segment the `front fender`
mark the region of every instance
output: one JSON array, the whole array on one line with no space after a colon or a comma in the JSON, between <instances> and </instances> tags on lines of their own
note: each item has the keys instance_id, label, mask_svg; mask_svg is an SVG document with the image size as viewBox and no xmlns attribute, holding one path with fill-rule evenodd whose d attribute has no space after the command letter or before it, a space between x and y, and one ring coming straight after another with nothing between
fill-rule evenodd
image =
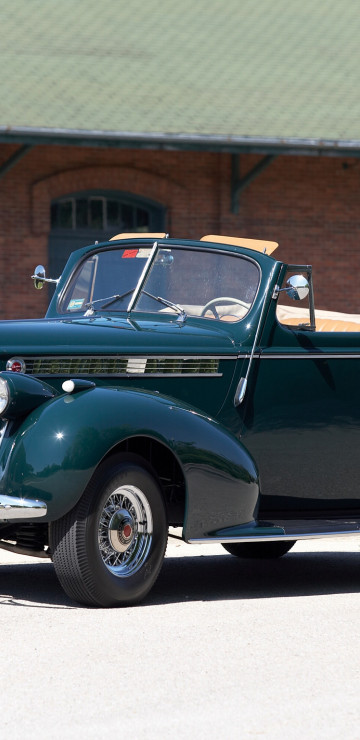
<instances>
[{"instance_id":1,"label":"front fender","mask_svg":"<svg viewBox=\"0 0 360 740\"><path fill-rule=\"evenodd\" d=\"M62 516L77 503L96 468L107 453L123 440L136 436L146 436L157 440L169 448L177 458L184 475L186 491L186 517L184 534L187 539L207 536L212 530L253 521L258 498L258 475L254 461L241 443L216 421L193 409L172 399L145 391L114 388L95 387L78 393L56 397L31 412L14 435L5 441L5 446L0 451L0 493L46 501L48 509L46 520L52 521Z\"/></svg>"}]
</instances>

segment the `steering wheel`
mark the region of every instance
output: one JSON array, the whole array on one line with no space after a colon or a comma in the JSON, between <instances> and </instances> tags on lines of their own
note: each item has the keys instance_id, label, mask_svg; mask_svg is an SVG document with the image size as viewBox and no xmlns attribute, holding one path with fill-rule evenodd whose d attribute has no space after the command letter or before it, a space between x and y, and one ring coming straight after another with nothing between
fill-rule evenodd
<instances>
[{"instance_id":1,"label":"steering wheel","mask_svg":"<svg viewBox=\"0 0 360 740\"><path fill-rule=\"evenodd\" d=\"M211 310L215 318L221 320L228 320L227 315L235 320L239 320L240 317L236 316L232 314L227 314L221 317L219 315L216 309L216 306L232 304L233 303L238 304L244 308L248 311L249 309L249 305L239 299L232 297L228 297L220 296L222 297L215 298L209 301L204 307L201 313L201 317L205 316L206 312L209 310Z\"/></svg>"}]
</instances>

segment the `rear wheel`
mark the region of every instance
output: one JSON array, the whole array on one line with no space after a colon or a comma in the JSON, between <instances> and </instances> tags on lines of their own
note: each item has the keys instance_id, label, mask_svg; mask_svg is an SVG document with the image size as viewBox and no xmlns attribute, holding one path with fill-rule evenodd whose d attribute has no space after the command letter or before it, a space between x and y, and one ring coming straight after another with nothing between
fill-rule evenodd
<instances>
[{"instance_id":1,"label":"rear wheel","mask_svg":"<svg viewBox=\"0 0 360 740\"><path fill-rule=\"evenodd\" d=\"M50 545L56 573L66 593L80 603L105 607L131 605L143 599L152 587L159 573L162 564L167 542L167 525L165 507L159 486L154 475L136 455L120 455L110 458L98 468L77 505L66 515L51 525L50 534Z\"/></svg>"},{"instance_id":2,"label":"rear wheel","mask_svg":"<svg viewBox=\"0 0 360 740\"><path fill-rule=\"evenodd\" d=\"M257 542L252 542L222 543L225 550L236 557L261 559L272 558L277 558L283 556L292 548L296 541L285 540L283 541Z\"/></svg>"}]
</instances>

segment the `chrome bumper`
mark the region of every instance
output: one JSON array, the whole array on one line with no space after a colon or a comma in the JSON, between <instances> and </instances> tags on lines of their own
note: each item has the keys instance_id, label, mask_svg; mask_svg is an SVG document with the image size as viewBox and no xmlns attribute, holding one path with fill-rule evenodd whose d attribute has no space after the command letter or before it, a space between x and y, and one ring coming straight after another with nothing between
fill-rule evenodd
<instances>
[{"instance_id":1,"label":"chrome bumper","mask_svg":"<svg viewBox=\"0 0 360 740\"><path fill-rule=\"evenodd\" d=\"M18 519L38 518L47 515L47 505L42 501L15 497L4 495L0 495L0 521Z\"/></svg>"}]
</instances>

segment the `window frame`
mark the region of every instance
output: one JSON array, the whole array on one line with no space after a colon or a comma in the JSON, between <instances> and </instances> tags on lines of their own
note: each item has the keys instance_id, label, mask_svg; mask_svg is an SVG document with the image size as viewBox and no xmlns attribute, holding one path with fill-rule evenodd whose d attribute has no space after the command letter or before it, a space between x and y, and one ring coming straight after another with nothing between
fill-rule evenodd
<instances>
[{"instance_id":1,"label":"window frame","mask_svg":"<svg viewBox=\"0 0 360 740\"><path fill-rule=\"evenodd\" d=\"M161 204L151 199L124 191L112 190L96 190L93 189L69 193L52 200L51 202L50 229L50 234L54 234L68 236L95 234L101 239L102 234L109 234L112 230L116 233L123 231L139 234L144 233L136 230L136 210L142 210L147 212L149 217L149 224L145 227L145 231L155 231L160 230L165 222L166 214L166 208ZM130 229L126 226L122 229L121 223L113 225L107 223L107 210L106 205L108 201L117 201L119 205L129 206L133 209L134 217L134 225ZM53 210L60 203L72 202L71 226L62 227L53 222ZM101 227L89 225L89 208L91 200L98 200L102 201L102 216L103 222ZM76 202L80 200L87 200L88 222L87 226L76 226Z\"/></svg>"}]
</instances>

